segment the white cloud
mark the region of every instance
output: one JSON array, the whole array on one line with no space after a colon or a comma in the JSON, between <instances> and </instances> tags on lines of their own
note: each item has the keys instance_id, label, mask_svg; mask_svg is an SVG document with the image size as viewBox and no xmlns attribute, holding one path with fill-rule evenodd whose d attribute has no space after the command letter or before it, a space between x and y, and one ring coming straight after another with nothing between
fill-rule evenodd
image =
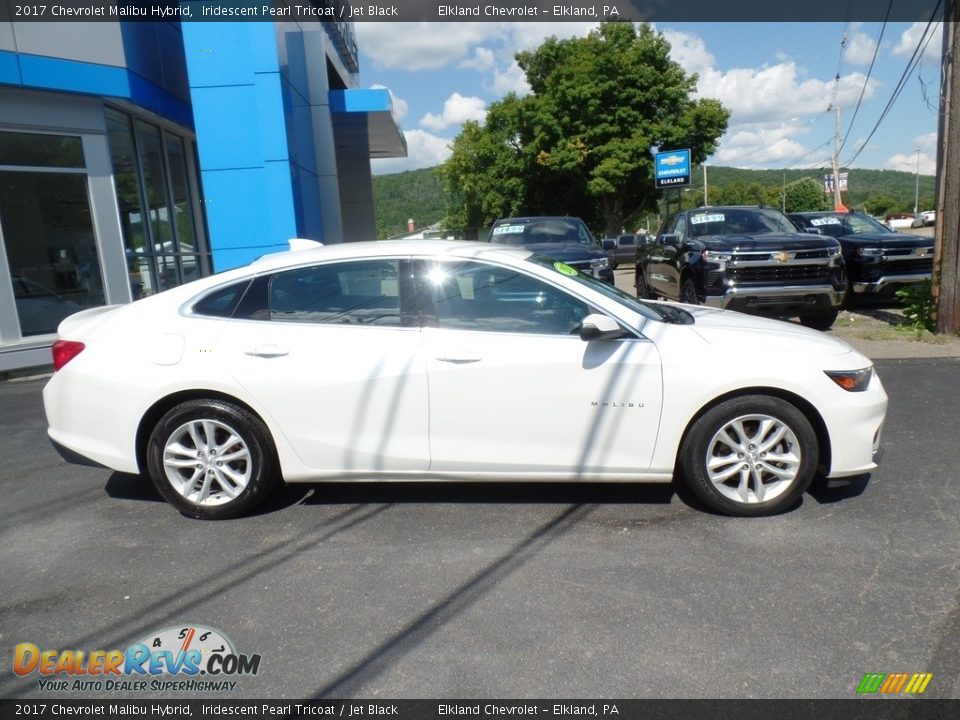
<instances>
[{"instance_id":1,"label":"white cloud","mask_svg":"<svg viewBox=\"0 0 960 720\"><path fill-rule=\"evenodd\" d=\"M386 89L389 93L395 117L400 120L406 116L408 110L408 106L407 102L393 93L394 92L385 86L378 84L372 84L370 88L379 89Z\"/></svg>"},{"instance_id":2,"label":"white cloud","mask_svg":"<svg viewBox=\"0 0 960 720\"><path fill-rule=\"evenodd\" d=\"M461 61L458 65L459 68L473 69L483 73L490 71L496 65L496 60L494 52L488 48L484 47L475 47L473 57Z\"/></svg>"},{"instance_id":3,"label":"white cloud","mask_svg":"<svg viewBox=\"0 0 960 720\"><path fill-rule=\"evenodd\" d=\"M451 153L450 146L452 139L441 137L419 129L404 131L408 148L408 155L404 158L375 159L370 161L373 174L386 174L439 165L445 161Z\"/></svg>"},{"instance_id":4,"label":"white cloud","mask_svg":"<svg viewBox=\"0 0 960 720\"><path fill-rule=\"evenodd\" d=\"M873 58L877 45L876 41L867 34L860 32L854 32L852 36L848 37L843 56L844 61L856 65L868 65Z\"/></svg>"},{"instance_id":5,"label":"white cloud","mask_svg":"<svg viewBox=\"0 0 960 720\"><path fill-rule=\"evenodd\" d=\"M831 99L835 80L804 79L794 60L760 68L737 68L724 72L709 67L702 72L697 88L698 96L718 99L732 112L731 122L783 120L799 114L812 114L826 111ZM836 101L839 106L851 105L856 102L866 78L863 73L852 73L840 78ZM864 99L871 98L879 83L871 78L864 94Z\"/></svg>"},{"instance_id":6,"label":"white cloud","mask_svg":"<svg viewBox=\"0 0 960 720\"><path fill-rule=\"evenodd\" d=\"M897 44L893 49L892 53L897 56L911 57L924 36L924 32L927 27L927 22L921 21L912 23L910 28L903 32ZM927 35L928 42L923 54L923 59L938 62L941 56L942 34L942 24L938 22L933 24L930 29L933 34L932 38Z\"/></svg>"},{"instance_id":7,"label":"white cloud","mask_svg":"<svg viewBox=\"0 0 960 720\"><path fill-rule=\"evenodd\" d=\"M740 167L755 167L771 164L782 165L805 156L810 152L798 138L805 130L804 124L793 122L785 123L749 123L732 127L721 141L718 150L710 160L716 164ZM811 155L810 160L814 161L818 158Z\"/></svg>"},{"instance_id":8,"label":"white cloud","mask_svg":"<svg viewBox=\"0 0 960 720\"><path fill-rule=\"evenodd\" d=\"M526 79L526 75L514 60L509 66L502 70L498 68L494 69L492 82L485 83L484 87L489 91L492 90L496 95L501 96L511 92L515 93L520 96L528 94L531 89Z\"/></svg>"},{"instance_id":9,"label":"white cloud","mask_svg":"<svg viewBox=\"0 0 960 720\"><path fill-rule=\"evenodd\" d=\"M922 149L933 151L936 150L938 142L938 133L935 131L918 136L913 139L914 144Z\"/></svg>"},{"instance_id":10,"label":"white cloud","mask_svg":"<svg viewBox=\"0 0 960 720\"><path fill-rule=\"evenodd\" d=\"M886 161L885 166L887 169L898 170L916 174L918 165L918 153L911 153L909 154L897 154L891 157ZM919 154L919 172L923 175L934 175L936 171L936 157L921 151Z\"/></svg>"},{"instance_id":11,"label":"white cloud","mask_svg":"<svg viewBox=\"0 0 960 720\"><path fill-rule=\"evenodd\" d=\"M468 55L471 47L503 36L504 30L499 23L394 23L361 22L353 24L360 49L374 61L374 65L379 68L396 68L411 71L440 68Z\"/></svg>"},{"instance_id":12,"label":"white cloud","mask_svg":"<svg viewBox=\"0 0 960 720\"><path fill-rule=\"evenodd\" d=\"M482 123L486 116L486 107L484 101L474 96L465 97L455 92L445 101L443 110L440 116L429 113L425 114L420 120L419 125L435 131L440 131L454 125L459 125L470 119Z\"/></svg>"},{"instance_id":13,"label":"white cloud","mask_svg":"<svg viewBox=\"0 0 960 720\"><path fill-rule=\"evenodd\" d=\"M677 62L687 73L701 73L714 65L715 60L712 54L707 51L704 41L698 36L683 32L670 29L665 29L661 31L664 37L671 45L671 58Z\"/></svg>"}]
</instances>

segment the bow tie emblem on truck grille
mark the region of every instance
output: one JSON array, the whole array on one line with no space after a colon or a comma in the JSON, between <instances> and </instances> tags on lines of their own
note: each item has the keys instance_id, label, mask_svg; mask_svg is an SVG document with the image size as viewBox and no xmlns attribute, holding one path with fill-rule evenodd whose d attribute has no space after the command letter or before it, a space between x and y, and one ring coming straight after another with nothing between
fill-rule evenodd
<instances>
[{"instance_id":1,"label":"bow tie emblem on truck grille","mask_svg":"<svg viewBox=\"0 0 960 720\"><path fill-rule=\"evenodd\" d=\"M774 258L778 262L787 262L793 259L796 254L792 252L784 251L775 254Z\"/></svg>"}]
</instances>

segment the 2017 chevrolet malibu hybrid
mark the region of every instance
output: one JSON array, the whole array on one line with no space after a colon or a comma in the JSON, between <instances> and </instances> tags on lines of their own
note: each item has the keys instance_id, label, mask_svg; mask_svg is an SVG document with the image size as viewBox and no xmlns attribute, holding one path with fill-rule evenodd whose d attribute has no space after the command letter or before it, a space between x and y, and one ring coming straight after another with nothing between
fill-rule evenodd
<instances>
[{"instance_id":1,"label":"2017 chevrolet malibu hybrid","mask_svg":"<svg viewBox=\"0 0 960 720\"><path fill-rule=\"evenodd\" d=\"M427 240L344 244L269 255L245 267L199 280L127 305L84 310L63 321L53 351L56 372L43 390L50 438L66 459L129 473L147 473L165 498L185 515L210 519L232 517L254 508L278 482L408 480L669 482L678 477L712 510L746 517L780 512L795 503L818 471L831 478L864 473L874 468L888 398L869 360L840 341L800 326L706 307L638 300L559 261L498 245Z\"/></svg>"}]
</instances>

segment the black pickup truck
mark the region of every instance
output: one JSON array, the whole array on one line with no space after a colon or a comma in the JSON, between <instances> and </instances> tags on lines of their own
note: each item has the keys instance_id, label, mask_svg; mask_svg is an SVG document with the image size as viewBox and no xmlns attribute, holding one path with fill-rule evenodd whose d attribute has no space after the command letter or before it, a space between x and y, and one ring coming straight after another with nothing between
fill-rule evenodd
<instances>
[{"instance_id":1,"label":"black pickup truck","mask_svg":"<svg viewBox=\"0 0 960 720\"><path fill-rule=\"evenodd\" d=\"M934 253L934 238L895 232L868 216L860 213L820 212L804 212L787 215L798 228L807 232L811 230L836 238L841 245L847 273L847 304L854 304L858 299L867 297L889 300L895 291L903 286L923 283L931 279Z\"/></svg>"},{"instance_id":2,"label":"black pickup truck","mask_svg":"<svg viewBox=\"0 0 960 720\"><path fill-rule=\"evenodd\" d=\"M805 326L826 330L833 324L843 300L846 284L841 248L837 239L818 233L799 232L785 215L772 208L736 206L732 207L702 207L677 213L663 223L654 242L638 248L635 281L638 297L662 297L688 303L784 317L798 316Z\"/></svg>"}]
</instances>

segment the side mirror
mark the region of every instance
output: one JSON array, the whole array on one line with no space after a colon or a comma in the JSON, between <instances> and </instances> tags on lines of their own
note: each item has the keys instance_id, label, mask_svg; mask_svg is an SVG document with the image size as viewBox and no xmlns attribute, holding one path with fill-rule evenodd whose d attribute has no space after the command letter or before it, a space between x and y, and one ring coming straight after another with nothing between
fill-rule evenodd
<instances>
[{"instance_id":1,"label":"side mirror","mask_svg":"<svg viewBox=\"0 0 960 720\"><path fill-rule=\"evenodd\" d=\"M580 338L585 341L615 339L623 336L623 331L618 323L612 318L606 315L595 313L585 317L580 326L579 330Z\"/></svg>"},{"instance_id":2,"label":"side mirror","mask_svg":"<svg viewBox=\"0 0 960 720\"><path fill-rule=\"evenodd\" d=\"M659 239L662 244L666 245L679 246L680 242L680 235L673 233L661 235Z\"/></svg>"},{"instance_id":3,"label":"side mirror","mask_svg":"<svg viewBox=\"0 0 960 720\"><path fill-rule=\"evenodd\" d=\"M617 245L615 240L609 239L604 239L602 242L602 248L605 250L611 250L615 249Z\"/></svg>"},{"instance_id":4,"label":"side mirror","mask_svg":"<svg viewBox=\"0 0 960 720\"><path fill-rule=\"evenodd\" d=\"M821 235L823 234L821 229L816 227L810 227L806 228L803 228L803 232L809 234Z\"/></svg>"}]
</instances>

